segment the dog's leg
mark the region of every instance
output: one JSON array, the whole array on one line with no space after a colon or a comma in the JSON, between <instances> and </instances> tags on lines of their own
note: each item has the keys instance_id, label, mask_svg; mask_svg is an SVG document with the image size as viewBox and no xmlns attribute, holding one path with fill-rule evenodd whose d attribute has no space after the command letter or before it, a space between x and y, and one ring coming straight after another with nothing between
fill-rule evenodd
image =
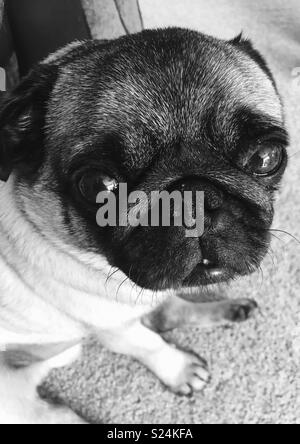
<instances>
[{"instance_id":1,"label":"dog's leg","mask_svg":"<svg viewBox=\"0 0 300 444\"><path fill-rule=\"evenodd\" d=\"M150 329L159 333L163 333L185 325L196 325L202 327L207 327L225 324L229 322L235 323L245 321L251 317L258 306L256 302L248 299L224 300L214 302L200 303L194 303L175 297L167 301L152 312L143 317L143 323Z\"/></svg>"},{"instance_id":2,"label":"dog's leg","mask_svg":"<svg viewBox=\"0 0 300 444\"><path fill-rule=\"evenodd\" d=\"M52 369L69 364L77 357L81 347L77 346L48 361L39 362L24 368L13 368L8 365L4 351L0 356L0 399L2 400L0 408L0 424L85 424L79 417L67 407L59 407L48 403L39 398L37 388Z\"/></svg>"},{"instance_id":3,"label":"dog's leg","mask_svg":"<svg viewBox=\"0 0 300 444\"><path fill-rule=\"evenodd\" d=\"M240 322L249 318L258 306L254 301L243 299L233 301L228 300L206 303L196 303L188 302L179 298L172 298L149 314L128 324L125 328L119 330L103 331L99 333L100 340L105 346L114 352L133 356L147 367L167 386L176 393L189 396L193 391L199 391L203 389L209 380L209 374L205 362L195 354L179 350L164 341L157 332L165 332L186 324L192 324L204 326L218 325L228 322Z\"/></svg>"},{"instance_id":4,"label":"dog's leg","mask_svg":"<svg viewBox=\"0 0 300 444\"><path fill-rule=\"evenodd\" d=\"M138 319L125 326L123 329L98 332L101 343L113 352L129 355L140 361L150 370L167 386L173 391L182 395L190 395L195 391L199 391L203 389L209 380L209 375L206 364L201 358L194 354L180 350L165 342L160 336L143 325L140 319Z\"/></svg>"}]
</instances>

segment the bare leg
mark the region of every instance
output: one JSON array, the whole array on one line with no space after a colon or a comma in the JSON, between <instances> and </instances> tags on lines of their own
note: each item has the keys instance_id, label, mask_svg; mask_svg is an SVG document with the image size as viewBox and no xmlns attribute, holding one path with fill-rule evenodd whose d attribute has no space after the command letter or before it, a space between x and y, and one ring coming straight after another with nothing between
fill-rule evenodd
<instances>
[{"instance_id":1,"label":"bare leg","mask_svg":"<svg viewBox=\"0 0 300 444\"><path fill-rule=\"evenodd\" d=\"M198 391L202 390L209 380L209 375L204 361L194 354L185 352L177 349L164 341L159 335L142 325L140 319L137 319L121 330L106 331L98 332L99 338L103 345L114 352L129 355L140 361L160 379L164 385L168 386L173 391L179 394L186 395L190 395L194 391Z\"/></svg>"},{"instance_id":2,"label":"bare leg","mask_svg":"<svg viewBox=\"0 0 300 444\"><path fill-rule=\"evenodd\" d=\"M243 322L250 318L258 307L255 301L246 299L228 300L224 300L215 302L199 303L192 303L179 298L172 298L143 318L143 324L153 331L161 333L166 332L185 325L195 325L203 327L207 327L225 324L229 322Z\"/></svg>"}]
</instances>

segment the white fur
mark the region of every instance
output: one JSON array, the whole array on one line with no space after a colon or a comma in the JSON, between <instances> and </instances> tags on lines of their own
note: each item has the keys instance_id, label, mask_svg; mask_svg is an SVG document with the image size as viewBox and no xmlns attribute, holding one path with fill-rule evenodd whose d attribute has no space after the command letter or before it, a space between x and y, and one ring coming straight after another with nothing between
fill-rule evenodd
<instances>
[{"instance_id":1,"label":"white fur","mask_svg":"<svg viewBox=\"0 0 300 444\"><path fill-rule=\"evenodd\" d=\"M64 242L61 233L54 234L50 219L49 226L37 209L43 202L36 202L33 209L34 195L22 201L18 200L15 185L15 179L13 174L7 183L0 183L0 367L0 397L7 401L0 406L0 422L16 423L61 422L65 421L75 422L73 413L60 410L61 419L57 419L57 411L38 399L35 389L49 370L60 363L52 360L16 371L9 369L5 363L6 349L22 349L22 345L65 343L80 343L83 338L93 332L99 332L105 336L111 331L126 330L126 326L138 320L141 316L152 309L156 302L168 295L154 296L152 292L142 291L129 281L121 285L126 277L119 271L106 283L107 278L111 270L105 259L99 256L82 252Z\"/></svg>"},{"instance_id":2,"label":"white fur","mask_svg":"<svg viewBox=\"0 0 300 444\"><path fill-rule=\"evenodd\" d=\"M20 424L67 423L80 424L85 423L67 408L55 408L37 397L36 389L50 369L70 363L79 354L82 339L91 333L96 333L104 346L117 353L128 354L141 361L166 385L176 392L186 394L203 389L210 377L201 359L172 347L142 323L142 317L165 300L167 312L173 307L194 322L209 325L225 318L219 314L218 303L187 307L190 303L176 300L173 293L172 306L168 305L169 292L153 294L150 290L142 292L127 279L123 286L124 274L118 271L106 284L107 277L111 270L104 258L94 254L81 252L66 242L67 234L60 223L60 214L54 199L43 201L45 194L41 190L16 187L15 179L12 175L6 184L0 184L0 337L0 398L5 400L0 406L0 423ZM19 352L32 354L32 366L15 370L8 366ZM53 352L59 355L46 361L38 361L46 356L53 356ZM42 353L40 346L45 346L49 352ZM195 294L195 288L186 291ZM47 221L47 214L52 216Z\"/></svg>"},{"instance_id":3,"label":"white fur","mask_svg":"<svg viewBox=\"0 0 300 444\"><path fill-rule=\"evenodd\" d=\"M5 362L5 355L0 352L0 396L1 400L0 415L0 424L85 424L77 415L67 408L59 408L52 406L39 398L36 388L52 368L63 366L77 358L81 348L78 345L48 361L35 364L25 369L12 369L8 367Z\"/></svg>"},{"instance_id":4,"label":"white fur","mask_svg":"<svg viewBox=\"0 0 300 444\"><path fill-rule=\"evenodd\" d=\"M126 277L120 270L106 283L107 277L111 269L104 258L93 254L86 254L54 238L42 225L38 219L38 215L27 214L26 219L16 203L14 192L14 179L12 175L7 184L0 184L0 199L1 203L0 214L0 268L1 272L0 291L0 344L14 343L51 342L68 341L83 337L93 329L104 329L123 324L150 310L158 297L153 292L143 291L128 280L121 286ZM35 224L43 231L43 237L35 228Z\"/></svg>"}]
</instances>

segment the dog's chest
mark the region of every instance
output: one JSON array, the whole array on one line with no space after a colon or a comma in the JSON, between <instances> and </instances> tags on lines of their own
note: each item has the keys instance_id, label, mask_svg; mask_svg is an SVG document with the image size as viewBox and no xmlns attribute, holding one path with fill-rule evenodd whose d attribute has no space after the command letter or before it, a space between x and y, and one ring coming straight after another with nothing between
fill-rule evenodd
<instances>
[{"instance_id":1,"label":"dog's chest","mask_svg":"<svg viewBox=\"0 0 300 444\"><path fill-rule=\"evenodd\" d=\"M121 272L111 274L112 270L104 258L97 255L91 256L73 249L59 240L57 232L48 232L42 236L45 227L33 212L26 216L14 201L12 191L0 185L0 198L5 204L0 211L0 344L9 344L58 343L76 339L87 335L90 331L118 328L152 309L160 300L152 292L142 291L127 280Z\"/></svg>"},{"instance_id":2,"label":"dog's chest","mask_svg":"<svg viewBox=\"0 0 300 444\"><path fill-rule=\"evenodd\" d=\"M112 281L107 289L101 291L101 284L99 290L96 281L92 289L90 278L83 273L80 281L78 275L73 280L73 286L59 281L52 275L44 274L28 264L13 264L0 256L0 347L4 348L9 344L28 344L57 343L76 340L81 338L96 330L107 330L118 328L152 309L149 305L124 304L124 299L131 300L136 299L136 295L131 294L131 287L126 287L119 290L120 284L119 280ZM60 265L69 275L66 261ZM123 304L119 299L123 299Z\"/></svg>"}]
</instances>

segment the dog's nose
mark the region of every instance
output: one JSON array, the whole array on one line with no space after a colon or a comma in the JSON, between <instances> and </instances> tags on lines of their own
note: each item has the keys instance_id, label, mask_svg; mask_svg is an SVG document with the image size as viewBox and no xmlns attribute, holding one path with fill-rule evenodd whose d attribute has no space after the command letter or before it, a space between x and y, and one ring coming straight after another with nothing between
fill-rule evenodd
<instances>
[{"instance_id":1,"label":"dog's nose","mask_svg":"<svg viewBox=\"0 0 300 444\"><path fill-rule=\"evenodd\" d=\"M204 210L210 213L214 211L218 210L223 206L224 198L223 192L218 188L211 183L207 182L207 181L195 178L189 178L181 180L179 183L178 181L176 188L182 191L199 191L204 192Z\"/></svg>"},{"instance_id":2,"label":"dog's nose","mask_svg":"<svg viewBox=\"0 0 300 444\"><path fill-rule=\"evenodd\" d=\"M206 191L204 188L204 201L205 211L212 212L220 209L223 205L224 197L222 191L216 188L212 185L208 185L210 186L207 186Z\"/></svg>"}]
</instances>

